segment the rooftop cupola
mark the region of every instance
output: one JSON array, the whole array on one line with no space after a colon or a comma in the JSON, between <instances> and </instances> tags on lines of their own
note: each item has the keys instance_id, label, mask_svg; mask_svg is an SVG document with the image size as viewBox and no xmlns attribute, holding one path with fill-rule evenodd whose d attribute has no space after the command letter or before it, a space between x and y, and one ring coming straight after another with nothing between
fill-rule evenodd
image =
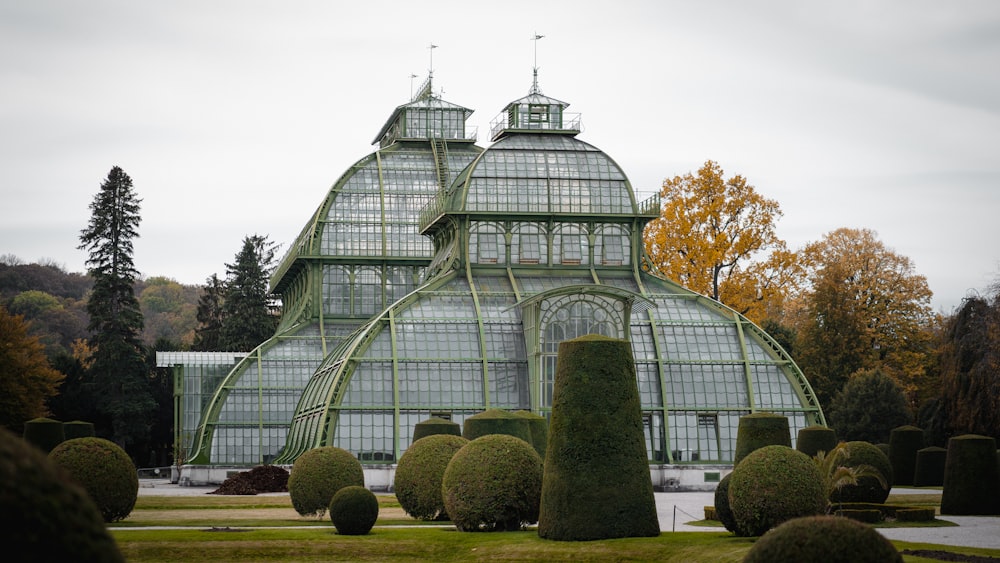
<instances>
[{"instance_id":1,"label":"rooftop cupola","mask_svg":"<svg viewBox=\"0 0 1000 563\"><path fill-rule=\"evenodd\" d=\"M512 132L551 133L575 135L581 132L581 115L566 113L565 109L570 105L565 102L543 95L538 85L538 67L533 69L533 83L528 95L512 102L491 122L491 141L497 141Z\"/></svg>"},{"instance_id":2,"label":"rooftop cupola","mask_svg":"<svg viewBox=\"0 0 1000 563\"><path fill-rule=\"evenodd\" d=\"M472 115L473 110L445 101L433 93L432 86L433 75L430 74L409 103L397 107L372 142L383 148L399 141L416 141L439 140L466 142L476 142L477 133L476 129L466 130L466 120Z\"/></svg>"}]
</instances>

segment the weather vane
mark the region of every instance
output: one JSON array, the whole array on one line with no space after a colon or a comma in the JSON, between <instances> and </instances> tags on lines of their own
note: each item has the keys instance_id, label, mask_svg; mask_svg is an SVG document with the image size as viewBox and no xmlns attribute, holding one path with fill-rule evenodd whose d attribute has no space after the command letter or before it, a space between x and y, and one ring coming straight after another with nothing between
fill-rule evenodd
<instances>
[{"instance_id":1,"label":"weather vane","mask_svg":"<svg viewBox=\"0 0 1000 563\"><path fill-rule=\"evenodd\" d=\"M531 39L534 43L534 50L533 73L532 93L540 93L537 76L538 76L537 53L537 49L538 41L544 37L536 32Z\"/></svg>"}]
</instances>

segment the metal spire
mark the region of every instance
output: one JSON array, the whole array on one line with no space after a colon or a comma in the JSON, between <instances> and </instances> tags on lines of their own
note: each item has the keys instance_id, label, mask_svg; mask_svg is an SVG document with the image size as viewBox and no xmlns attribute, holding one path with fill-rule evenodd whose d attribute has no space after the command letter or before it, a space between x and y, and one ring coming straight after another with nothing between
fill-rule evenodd
<instances>
[{"instance_id":1,"label":"metal spire","mask_svg":"<svg viewBox=\"0 0 1000 563\"><path fill-rule=\"evenodd\" d=\"M532 94L541 94L538 84L537 49L538 41L544 37L536 32L531 39L534 43L534 51L533 74L533 81L531 91Z\"/></svg>"}]
</instances>

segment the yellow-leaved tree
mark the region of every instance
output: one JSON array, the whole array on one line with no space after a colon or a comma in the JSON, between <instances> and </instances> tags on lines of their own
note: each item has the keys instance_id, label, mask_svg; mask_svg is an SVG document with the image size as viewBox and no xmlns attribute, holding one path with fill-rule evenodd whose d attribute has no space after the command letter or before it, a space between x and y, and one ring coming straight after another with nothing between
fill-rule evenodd
<instances>
[{"instance_id":1,"label":"yellow-leaved tree","mask_svg":"<svg viewBox=\"0 0 1000 563\"><path fill-rule=\"evenodd\" d=\"M726 304L758 324L767 319L780 319L785 298L797 289L801 274L796 256L775 233L776 221L783 215L777 202L763 197L740 174L725 180L723 169L715 162L708 159L695 175L676 176L663 182L661 215L646 227L644 237L646 251L656 271L690 289Z\"/></svg>"}]
</instances>

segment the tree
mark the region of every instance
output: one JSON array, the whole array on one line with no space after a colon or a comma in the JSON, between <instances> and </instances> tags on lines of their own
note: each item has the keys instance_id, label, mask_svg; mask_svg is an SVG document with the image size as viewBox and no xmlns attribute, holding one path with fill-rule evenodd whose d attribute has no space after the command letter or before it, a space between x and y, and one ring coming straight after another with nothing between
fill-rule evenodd
<instances>
[{"instance_id":1,"label":"tree","mask_svg":"<svg viewBox=\"0 0 1000 563\"><path fill-rule=\"evenodd\" d=\"M198 301L196 317L199 324L195 332L194 342L192 348L197 351L214 351L223 350L222 339L222 329L224 321L223 312L223 305L225 290L225 284L213 273L207 280Z\"/></svg>"},{"instance_id":2,"label":"tree","mask_svg":"<svg viewBox=\"0 0 1000 563\"><path fill-rule=\"evenodd\" d=\"M835 429L839 438L845 441L864 441L872 443L888 443L892 429L911 423L913 418L906 396L898 384L891 378L878 369L860 371L852 376L834 398L828 409L828 420L831 427Z\"/></svg>"},{"instance_id":3,"label":"tree","mask_svg":"<svg viewBox=\"0 0 1000 563\"><path fill-rule=\"evenodd\" d=\"M243 245L233 264L227 264L227 279L223 307L223 322L221 332L221 345L225 351L250 351L274 334L277 327L278 317L272 306L275 298L269 292L269 277L273 270L276 245L268 241L267 237L258 235L244 237Z\"/></svg>"},{"instance_id":4,"label":"tree","mask_svg":"<svg viewBox=\"0 0 1000 563\"><path fill-rule=\"evenodd\" d=\"M0 306L0 425L20 435L25 421L50 415L46 402L57 394L59 385L64 376L50 366L44 352L44 348L37 337L33 337L28 334L28 327L22 315L11 315L4 306Z\"/></svg>"},{"instance_id":5,"label":"tree","mask_svg":"<svg viewBox=\"0 0 1000 563\"><path fill-rule=\"evenodd\" d=\"M90 252L86 264L95 284L86 306L91 319L88 326L94 351L89 377L99 396L98 410L111 418L111 440L135 456L132 447L145 442L148 438L150 419L157 406L150 394L146 358L140 337L143 327L143 317L134 292L134 285L138 274L133 261L133 239L138 236L140 201L134 192L131 178L119 167L114 166L90 205L92 214L88 226L81 231L79 248Z\"/></svg>"},{"instance_id":6,"label":"tree","mask_svg":"<svg viewBox=\"0 0 1000 563\"><path fill-rule=\"evenodd\" d=\"M847 381L850 375L860 370L879 368L898 383L907 394L912 409L916 407L918 383L924 376L932 336L931 329L937 320L930 307L931 292L924 276L916 274L910 260L886 247L872 230L841 228L825 235L823 240L807 245L799 254L806 272L808 284L791 315L796 334L796 360L813 386L822 403L826 404Z\"/></svg>"},{"instance_id":7,"label":"tree","mask_svg":"<svg viewBox=\"0 0 1000 563\"><path fill-rule=\"evenodd\" d=\"M660 217L650 222L645 231L644 238L647 253L660 273L690 289L727 304L757 323L777 314L785 297L794 287L799 275L796 256L775 233L775 223L783 215L777 202L764 197L740 175L724 180L724 172L717 163L708 160L694 177L690 173L664 181L661 193L664 201Z\"/></svg>"}]
</instances>

